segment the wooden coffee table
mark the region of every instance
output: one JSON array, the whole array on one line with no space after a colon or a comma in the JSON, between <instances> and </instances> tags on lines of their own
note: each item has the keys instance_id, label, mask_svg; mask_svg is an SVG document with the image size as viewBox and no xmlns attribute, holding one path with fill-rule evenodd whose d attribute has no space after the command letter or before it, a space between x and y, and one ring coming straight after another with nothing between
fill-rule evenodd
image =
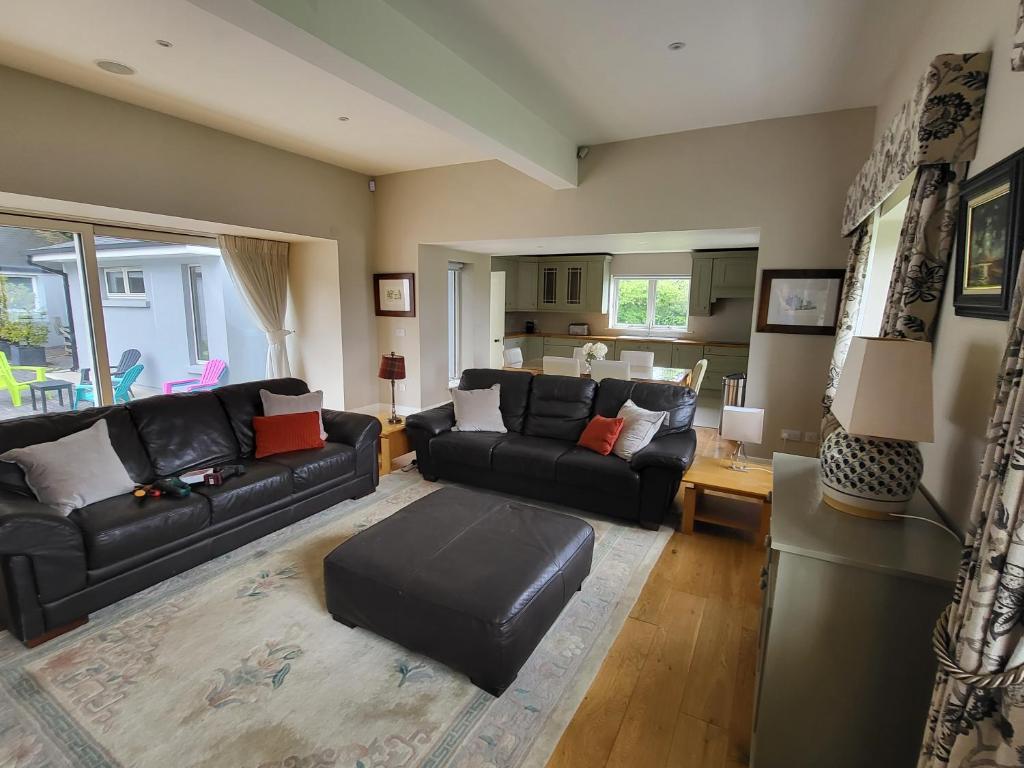
<instances>
[{"instance_id":1,"label":"wooden coffee table","mask_svg":"<svg viewBox=\"0 0 1024 768\"><path fill-rule=\"evenodd\" d=\"M412 451L409 443L404 420L398 424L388 424L389 414L378 414L377 417L381 424L379 474L384 475L391 472L393 460Z\"/></svg>"},{"instance_id":2,"label":"wooden coffee table","mask_svg":"<svg viewBox=\"0 0 1024 768\"><path fill-rule=\"evenodd\" d=\"M693 533L695 520L738 529L757 531L761 539L768 535L772 504L773 476L771 462L759 460L749 460L747 472L730 469L730 458L697 456L682 480L685 490L683 506L682 533ZM700 508L705 491L714 491L744 498L760 505L759 524L752 526L746 516L723 513Z\"/></svg>"}]
</instances>

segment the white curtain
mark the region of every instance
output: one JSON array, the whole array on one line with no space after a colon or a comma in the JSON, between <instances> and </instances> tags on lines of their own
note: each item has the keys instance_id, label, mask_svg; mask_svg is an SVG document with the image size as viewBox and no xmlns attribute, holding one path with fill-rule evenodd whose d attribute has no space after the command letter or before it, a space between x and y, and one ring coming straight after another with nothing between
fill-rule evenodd
<instances>
[{"instance_id":1,"label":"white curtain","mask_svg":"<svg viewBox=\"0 0 1024 768\"><path fill-rule=\"evenodd\" d=\"M286 377L291 375L285 340L292 331L284 329L288 289L288 243L236 236L222 235L217 239L229 273L266 333L268 342L266 373L268 378Z\"/></svg>"}]
</instances>

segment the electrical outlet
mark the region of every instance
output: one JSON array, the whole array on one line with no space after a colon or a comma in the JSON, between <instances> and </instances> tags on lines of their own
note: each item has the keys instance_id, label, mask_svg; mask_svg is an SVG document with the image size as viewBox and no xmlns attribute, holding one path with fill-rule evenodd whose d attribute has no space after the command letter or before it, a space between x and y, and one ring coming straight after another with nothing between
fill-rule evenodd
<instances>
[{"instance_id":1,"label":"electrical outlet","mask_svg":"<svg viewBox=\"0 0 1024 768\"><path fill-rule=\"evenodd\" d=\"M819 443L819 433L814 431L808 431L804 433L803 438L804 442L811 443Z\"/></svg>"},{"instance_id":2,"label":"electrical outlet","mask_svg":"<svg viewBox=\"0 0 1024 768\"><path fill-rule=\"evenodd\" d=\"M403 337L407 334L406 333L405 329L400 327L395 329L394 334L397 337Z\"/></svg>"},{"instance_id":3,"label":"electrical outlet","mask_svg":"<svg viewBox=\"0 0 1024 768\"><path fill-rule=\"evenodd\" d=\"M782 429L781 434L781 439L788 441L801 441L802 437L801 431L797 429Z\"/></svg>"},{"instance_id":4,"label":"electrical outlet","mask_svg":"<svg viewBox=\"0 0 1024 768\"><path fill-rule=\"evenodd\" d=\"M396 383L396 388L397 392L404 393L406 390L406 385L403 383Z\"/></svg>"}]
</instances>

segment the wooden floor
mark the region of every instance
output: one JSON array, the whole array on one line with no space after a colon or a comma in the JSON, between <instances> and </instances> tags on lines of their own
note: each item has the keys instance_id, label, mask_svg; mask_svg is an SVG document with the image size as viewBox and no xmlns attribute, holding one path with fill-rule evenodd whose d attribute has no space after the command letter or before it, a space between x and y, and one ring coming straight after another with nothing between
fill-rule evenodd
<instances>
[{"instance_id":1,"label":"wooden floor","mask_svg":"<svg viewBox=\"0 0 1024 768\"><path fill-rule=\"evenodd\" d=\"M759 575L765 552L753 535L699 525L694 536L675 533L656 564L636 604L548 764L548 768L599 768L609 766L637 768L747 766L752 719L757 635L760 607ZM714 430L699 430L699 451L718 456L729 447L718 444Z\"/></svg>"}]
</instances>

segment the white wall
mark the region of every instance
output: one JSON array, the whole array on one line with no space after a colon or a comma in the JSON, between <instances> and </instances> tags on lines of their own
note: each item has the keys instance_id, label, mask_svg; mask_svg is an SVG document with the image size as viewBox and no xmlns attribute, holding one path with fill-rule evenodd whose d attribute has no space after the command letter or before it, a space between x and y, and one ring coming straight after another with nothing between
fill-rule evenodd
<instances>
[{"instance_id":1,"label":"white wall","mask_svg":"<svg viewBox=\"0 0 1024 768\"><path fill-rule=\"evenodd\" d=\"M846 190L869 152L875 116L871 108L729 126L596 146L581 165L581 184L577 190L552 190L496 162L468 164L384 176L377 179L377 271L414 271L420 266L420 244L474 240L748 227L760 227L759 268L846 266L848 243L838 235ZM782 445L777 437L783 426L816 432L820 419L820 401L833 338L753 333L751 339L748 404L767 407L764 445L757 449L762 454ZM439 385L420 373L436 377L430 357L443 354L445 338L420 318L378 320L378 346L406 355L410 377L400 402L407 405L429 404ZM422 280L419 306L423 307Z\"/></svg>"},{"instance_id":2,"label":"white wall","mask_svg":"<svg viewBox=\"0 0 1024 768\"><path fill-rule=\"evenodd\" d=\"M0 118L0 196L18 195L72 203L59 206L69 216L101 206L133 212L130 223L137 226L171 217L327 239L336 242L341 306L341 333L345 341L344 390L347 408L378 401L376 381L368 375L377 355L372 305L370 260L373 244L373 199L363 175L25 73L0 66L0 94L4 95ZM309 381L316 388L332 386L330 382ZM331 336L339 330L323 328Z\"/></svg>"},{"instance_id":3,"label":"white wall","mask_svg":"<svg viewBox=\"0 0 1024 768\"><path fill-rule=\"evenodd\" d=\"M951 286L946 286L934 348L935 443L921 446L925 459L924 485L953 523L962 527L968 518L980 461L984 451L984 433L994 393L994 383L1006 338L1007 322L958 317L953 312ZM1011 72L1009 64L1010 46L1018 5L1017 0L994 0L966 3L959 0L933 0L915 38L909 41L901 62L882 95L874 134L879 135L904 100L909 97L931 59L939 53L992 50L994 54L977 156L969 168L972 176L1024 146L1024 73Z\"/></svg>"}]
</instances>

